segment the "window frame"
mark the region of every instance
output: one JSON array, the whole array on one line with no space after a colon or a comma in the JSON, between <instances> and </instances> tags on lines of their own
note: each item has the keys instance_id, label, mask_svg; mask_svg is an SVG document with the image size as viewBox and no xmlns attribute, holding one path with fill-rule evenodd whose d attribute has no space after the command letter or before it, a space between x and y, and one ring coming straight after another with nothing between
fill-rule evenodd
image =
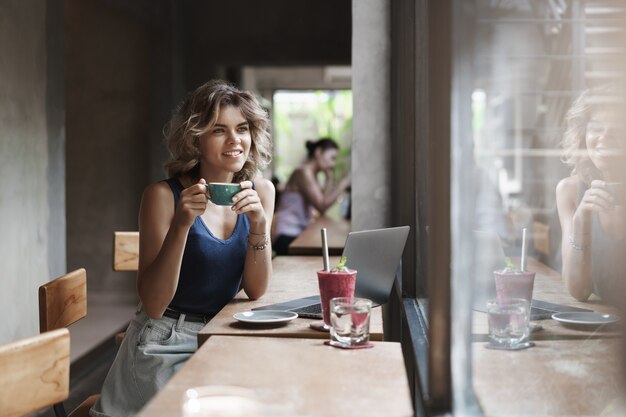
<instances>
[{"instance_id":1,"label":"window frame","mask_svg":"<svg viewBox=\"0 0 626 417\"><path fill-rule=\"evenodd\" d=\"M401 301L401 328L400 335L415 407L415 415L439 415L452 413L453 389L451 362L451 279L451 171L451 138L453 126L453 37L452 29L453 15L462 5L452 0L399 0L391 3L391 103L393 175L392 199L402 203L394 205L392 215L395 224L410 224L411 230L403 262Z\"/></svg>"}]
</instances>

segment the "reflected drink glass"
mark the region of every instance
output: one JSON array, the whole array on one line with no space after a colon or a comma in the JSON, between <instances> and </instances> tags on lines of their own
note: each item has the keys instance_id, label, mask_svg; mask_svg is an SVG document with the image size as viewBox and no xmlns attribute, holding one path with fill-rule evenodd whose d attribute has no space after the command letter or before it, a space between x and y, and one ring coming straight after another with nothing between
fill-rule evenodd
<instances>
[{"instance_id":1,"label":"reflected drink glass","mask_svg":"<svg viewBox=\"0 0 626 417\"><path fill-rule=\"evenodd\" d=\"M216 385L214 386L202 386L188 389L183 396L183 417L203 417L207 416L216 417L256 417L260 416L259 406L254 391L246 388L234 386L224 386Z\"/></svg>"},{"instance_id":2,"label":"reflected drink glass","mask_svg":"<svg viewBox=\"0 0 626 417\"><path fill-rule=\"evenodd\" d=\"M350 270L344 271L317 271L319 288L320 292L321 306L324 324L331 326L329 304L331 299L338 297L346 297L352 299L354 296L357 270Z\"/></svg>"},{"instance_id":3,"label":"reflected drink glass","mask_svg":"<svg viewBox=\"0 0 626 417\"><path fill-rule=\"evenodd\" d=\"M487 305L489 332L489 337L491 346L505 349L516 349L525 344L528 340L530 331L529 320L529 303L524 299L514 298L502 303L498 300L491 300L487 301Z\"/></svg>"},{"instance_id":4,"label":"reflected drink glass","mask_svg":"<svg viewBox=\"0 0 626 417\"><path fill-rule=\"evenodd\" d=\"M516 271L500 270L498 271L494 271L494 275L497 300L502 304L505 304L516 298L526 300L530 305L532 302L532 296L535 276L535 272L527 271Z\"/></svg>"},{"instance_id":5,"label":"reflected drink glass","mask_svg":"<svg viewBox=\"0 0 626 417\"><path fill-rule=\"evenodd\" d=\"M331 323L330 336L330 344L342 347L353 347L369 344L369 328L372 303L369 299L346 297L338 297L330 300L330 319Z\"/></svg>"}]
</instances>

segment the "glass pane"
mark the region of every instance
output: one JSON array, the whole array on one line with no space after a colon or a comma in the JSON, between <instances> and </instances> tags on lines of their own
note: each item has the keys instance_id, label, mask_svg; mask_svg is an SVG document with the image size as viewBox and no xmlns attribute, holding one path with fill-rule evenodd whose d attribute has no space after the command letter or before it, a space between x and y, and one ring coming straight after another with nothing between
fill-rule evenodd
<instances>
[{"instance_id":1,"label":"glass pane","mask_svg":"<svg viewBox=\"0 0 626 417\"><path fill-rule=\"evenodd\" d=\"M456 411L471 407L471 387L486 415L597 415L615 407L620 391L620 330L613 322L618 320L623 302L624 260L626 168L623 101L622 96L625 4L621 1L525 0L476 0L472 2L456 2L453 92L453 170L452 174L453 308L454 321L453 364Z\"/></svg>"}]
</instances>

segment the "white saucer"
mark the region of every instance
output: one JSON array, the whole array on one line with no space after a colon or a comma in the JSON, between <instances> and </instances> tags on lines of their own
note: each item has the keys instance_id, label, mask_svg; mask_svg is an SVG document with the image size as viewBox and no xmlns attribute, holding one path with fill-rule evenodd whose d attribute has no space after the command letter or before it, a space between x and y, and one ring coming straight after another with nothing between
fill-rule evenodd
<instances>
[{"instance_id":1,"label":"white saucer","mask_svg":"<svg viewBox=\"0 0 626 417\"><path fill-rule=\"evenodd\" d=\"M268 324L286 322L290 321L298 317L297 313L288 311L266 310L259 310L257 311L248 311L235 313L232 317L240 322L258 324Z\"/></svg>"},{"instance_id":2,"label":"white saucer","mask_svg":"<svg viewBox=\"0 0 626 417\"><path fill-rule=\"evenodd\" d=\"M552 314L552 319L553 319L563 324L579 326L597 326L610 324L618 321L621 319L616 315L597 312L562 312Z\"/></svg>"}]
</instances>

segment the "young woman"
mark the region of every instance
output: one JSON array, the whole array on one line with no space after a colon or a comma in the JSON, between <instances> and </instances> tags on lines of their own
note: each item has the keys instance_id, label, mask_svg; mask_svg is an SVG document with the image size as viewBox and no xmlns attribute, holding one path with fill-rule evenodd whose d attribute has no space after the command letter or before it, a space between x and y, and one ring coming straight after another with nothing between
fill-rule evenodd
<instances>
[{"instance_id":1,"label":"young woman","mask_svg":"<svg viewBox=\"0 0 626 417\"><path fill-rule=\"evenodd\" d=\"M310 141L305 142L308 151L307 160L292 173L280 197L279 208L277 214L277 225L275 233L276 237L274 247L278 255L287 254L289 245L310 223L313 207L322 215L350 185L350 176L345 177L336 185L334 184L333 173L339 147L334 140L327 138L322 138L314 142ZM326 178L323 187L317 180L318 172L323 172Z\"/></svg>"},{"instance_id":2,"label":"young woman","mask_svg":"<svg viewBox=\"0 0 626 417\"><path fill-rule=\"evenodd\" d=\"M170 179L147 186L142 198L139 216L140 248L137 285L142 307L130 324L117 356L107 376L99 399L89 413L94 417L120 417L134 415L197 349L197 332L242 289L252 300L262 296L266 290L271 272L271 249L268 237L274 208L274 189L271 181L255 178L257 171L270 161L269 121L266 113L251 94L239 90L221 81L210 81L189 94L170 121L166 134L171 157L166 166ZM243 189L233 197L232 206L213 205L207 195L207 182L238 183Z\"/></svg>"},{"instance_id":3,"label":"young woman","mask_svg":"<svg viewBox=\"0 0 626 417\"><path fill-rule=\"evenodd\" d=\"M601 103L608 91L586 91L576 101L566 115L567 127L562 144L564 149L563 161L573 167L572 175L560 181L556 188L557 208L562 231L562 275L570 293L576 299L584 301L593 293L608 301L614 301L615 297L622 299L620 291L625 279L624 266L624 251L625 201L621 201L626 183L625 138L617 107Z\"/></svg>"}]
</instances>

